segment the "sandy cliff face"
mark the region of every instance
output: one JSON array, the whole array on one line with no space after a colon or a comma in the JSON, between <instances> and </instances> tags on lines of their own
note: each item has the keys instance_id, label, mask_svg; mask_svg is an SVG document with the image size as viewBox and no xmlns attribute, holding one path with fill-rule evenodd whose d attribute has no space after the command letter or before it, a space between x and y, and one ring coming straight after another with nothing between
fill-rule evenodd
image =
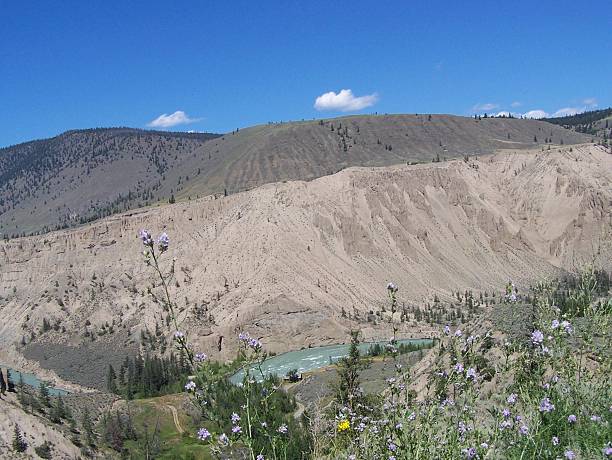
<instances>
[{"instance_id":1,"label":"sandy cliff face","mask_svg":"<svg viewBox=\"0 0 612 460\"><path fill-rule=\"evenodd\" d=\"M399 302L423 305L423 300L459 289L498 289L509 278L521 283L576 267L596 256L610 268L612 207L612 156L593 145L545 151L504 152L471 160L379 168L351 168L313 181L269 184L252 191L217 199L207 198L115 216L81 228L0 243L0 341L1 359L15 360L22 335L30 343L30 331L40 328L44 317L58 326L32 342L80 346L85 330L96 334L96 343L112 352L137 346L142 328L154 331L157 322L165 332L165 316L147 293L153 275L143 263L137 233L140 228L168 232L172 242L165 261L176 258L176 281L172 288L180 307L183 326L199 346L214 354L220 336L224 337L222 356L231 356L236 330L247 329L274 351L345 340L347 329L358 326L370 337L387 335L367 320L368 311L379 310L386 298L385 285L391 280L400 286ZM404 334L426 335L426 325L404 326ZM98 334L105 323L114 324L112 333Z\"/></svg>"}]
</instances>

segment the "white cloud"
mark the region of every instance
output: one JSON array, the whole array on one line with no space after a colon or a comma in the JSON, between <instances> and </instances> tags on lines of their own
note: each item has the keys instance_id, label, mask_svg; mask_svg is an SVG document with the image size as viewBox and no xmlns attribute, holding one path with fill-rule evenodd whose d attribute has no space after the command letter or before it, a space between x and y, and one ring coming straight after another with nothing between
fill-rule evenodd
<instances>
[{"instance_id":1,"label":"white cloud","mask_svg":"<svg viewBox=\"0 0 612 460\"><path fill-rule=\"evenodd\" d=\"M526 118L539 119L548 117L549 115L548 113L542 110L538 109L534 110L532 110L525 113L522 115Z\"/></svg>"},{"instance_id":2,"label":"white cloud","mask_svg":"<svg viewBox=\"0 0 612 460\"><path fill-rule=\"evenodd\" d=\"M493 103L480 103L473 106L472 111L476 113L481 112L490 111L499 107L499 104Z\"/></svg>"},{"instance_id":3,"label":"white cloud","mask_svg":"<svg viewBox=\"0 0 612 460\"><path fill-rule=\"evenodd\" d=\"M551 117L558 117L569 116L582 113L591 110L595 109L598 105L596 98L587 98L582 101L585 106L579 107L568 107L562 108L553 113Z\"/></svg>"},{"instance_id":4,"label":"white cloud","mask_svg":"<svg viewBox=\"0 0 612 460\"><path fill-rule=\"evenodd\" d=\"M552 114L552 117L558 117L569 116L584 112L586 108L565 107L567 108L562 108L558 110Z\"/></svg>"},{"instance_id":5,"label":"white cloud","mask_svg":"<svg viewBox=\"0 0 612 460\"><path fill-rule=\"evenodd\" d=\"M511 103L511 107L518 107L522 105L523 104L519 101L515 101Z\"/></svg>"},{"instance_id":6,"label":"white cloud","mask_svg":"<svg viewBox=\"0 0 612 460\"><path fill-rule=\"evenodd\" d=\"M500 111L494 116L499 117L505 116L506 117L515 116L516 114L512 112L506 111Z\"/></svg>"},{"instance_id":7,"label":"white cloud","mask_svg":"<svg viewBox=\"0 0 612 460\"><path fill-rule=\"evenodd\" d=\"M178 125L187 124L193 123L202 120L198 118L191 118L183 111L176 111L169 115L165 113L161 115L146 125L149 127L158 128L166 128L173 127Z\"/></svg>"},{"instance_id":8,"label":"white cloud","mask_svg":"<svg viewBox=\"0 0 612 460\"><path fill-rule=\"evenodd\" d=\"M331 91L323 94L316 98L314 106L318 111L331 110L346 112L351 111L357 111L374 105L378 100L378 96L376 93L369 95L360 96L358 97L354 96L351 89L343 89L338 93Z\"/></svg>"}]
</instances>

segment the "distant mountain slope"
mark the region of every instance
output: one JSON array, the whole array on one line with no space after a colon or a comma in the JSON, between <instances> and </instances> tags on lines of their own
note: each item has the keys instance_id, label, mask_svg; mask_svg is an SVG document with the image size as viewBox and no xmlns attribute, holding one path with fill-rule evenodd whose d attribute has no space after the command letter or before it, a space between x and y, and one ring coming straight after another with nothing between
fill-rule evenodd
<instances>
[{"instance_id":1,"label":"distant mountain slope","mask_svg":"<svg viewBox=\"0 0 612 460\"><path fill-rule=\"evenodd\" d=\"M166 174L172 176L176 165L182 163L184 155L190 155L207 141L219 135L200 133L176 133L149 131L126 128L109 128L69 131L53 138L35 141L0 149L0 233L10 235L73 225L145 204L152 201L152 196L158 193L167 194L163 184Z\"/></svg>"},{"instance_id":2,"label":"distant mountain slope","mask_svg":"<svg viewBox=\"0 0 612 460\"><path fill-rule=\"evenodd\" d=\"M429 162L435 159L489 153L501 148L526 149L543 143L572 144L590 141L590 137L539 121L497 118L477 119L444 115L382 115L346 117L337 119L263 125L241 130L218 137L208 134L164 133L125 129L73 131L45 141L36 141L0 150L0 233L10 236L70 226L132 208L178 199L191 199L211 194L233 193L271 182L287 180L307 180L333 173L350 166L382 166L410 162Z\"/></svg>"},{"instance_id":3,"label":"distant mountain slope","mask_svg":"<svg viewBox=\"0 0 612 460\"><path fill-rule=\"evenodd\" d=\"M138 230L145 227L157 234L167 230L171 244L164 267L176 256L176 276L171 288L180 311L181 327L188 331L198 350L216 354L218 341L223 337L223 357L234 357L237 330L248 330L274 352L345 341L348 329L361 329L368 339L388 337L389 326L372 319L371 311L380 312L386 300L385 285L391 280L399 285L399 303L409 308L408 319L401 323L401 335L426 336L439 328L416 316L415 307L434 313L433 294L449 299L456 290L498 290L511 278L522 289L535 280L553 277L593 260L612 270L612 156L599 146L588 145L546 150L514 151L460 161L377 168L352 168L314 180L268 184L254 190L216 199L212 197L117 215L77 228L0 243L0 362L11 363L23 354L72 378L93 368L103 371L112 360L120 362L141 343L169 334L160 305L146 292L153 287L151 269L144 264Z\"/></svg>"},{"instance_id":4,"label":"distant mountain slope","mask_svg":"<svg viewBox=\"0 0 612 460\"><path fill-rule=\"evenodd\" d=\"M605 139L609 139L612 135L612 108L590 111L568 116L543 119L543 120L553 124L556 124L575 131L591 135L596 135Z\"/></svg>"}]
</instances>

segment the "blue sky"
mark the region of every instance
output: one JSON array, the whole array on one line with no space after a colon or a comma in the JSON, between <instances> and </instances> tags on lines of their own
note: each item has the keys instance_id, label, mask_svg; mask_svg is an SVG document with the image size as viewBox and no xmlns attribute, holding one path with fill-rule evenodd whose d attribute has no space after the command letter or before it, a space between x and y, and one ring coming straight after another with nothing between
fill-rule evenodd
<instances>
[{"instance_id":1,"label":"blue sky","mask_svg":"<svg viewBox=\"0 0 612 460\"><path fill-rule=\"evenodd\" d=\"M537 109L552 115L562 109L580 110L612 105L612 8L604 2L586 1L385 1L206 2L112 1L0 1L1 20L0 35L0 146L53 135L69 129L106 126L159 127L167 129L224 132L235 128L274 121L329 117L352 113L449 113L468 115L477 112L509 111L523 114Z\"/></svg>"}]
</instances>

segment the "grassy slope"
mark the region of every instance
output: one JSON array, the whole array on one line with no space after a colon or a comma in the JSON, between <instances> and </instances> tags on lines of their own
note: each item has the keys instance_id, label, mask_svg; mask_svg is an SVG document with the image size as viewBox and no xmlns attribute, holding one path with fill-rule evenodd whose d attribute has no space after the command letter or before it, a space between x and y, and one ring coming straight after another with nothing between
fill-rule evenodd
<instances>
[{"instance_id":1,"label":"grassy slope","mask_svg":"<svg viewBox=\"0 0 612 460\"><path fill-rule=\"evenodd\" d=\"M212 458L209 448L195 439L194 434L197 429L181 408L184 401L184 395L178 394L132 401L130 403L132 407L135 427L142 441L142 436L146 428L150 434L154 431L156 425L159 424L160 454L155 458L162 459L207 459ZM141 443L133 441L127 441L125 447L129 450L130 458L137 459L145 458ZM169 405L176 406L181 426L185 431L181 434L175 425L172 413L169 409Z\"/></svg>"}]
</instances>

